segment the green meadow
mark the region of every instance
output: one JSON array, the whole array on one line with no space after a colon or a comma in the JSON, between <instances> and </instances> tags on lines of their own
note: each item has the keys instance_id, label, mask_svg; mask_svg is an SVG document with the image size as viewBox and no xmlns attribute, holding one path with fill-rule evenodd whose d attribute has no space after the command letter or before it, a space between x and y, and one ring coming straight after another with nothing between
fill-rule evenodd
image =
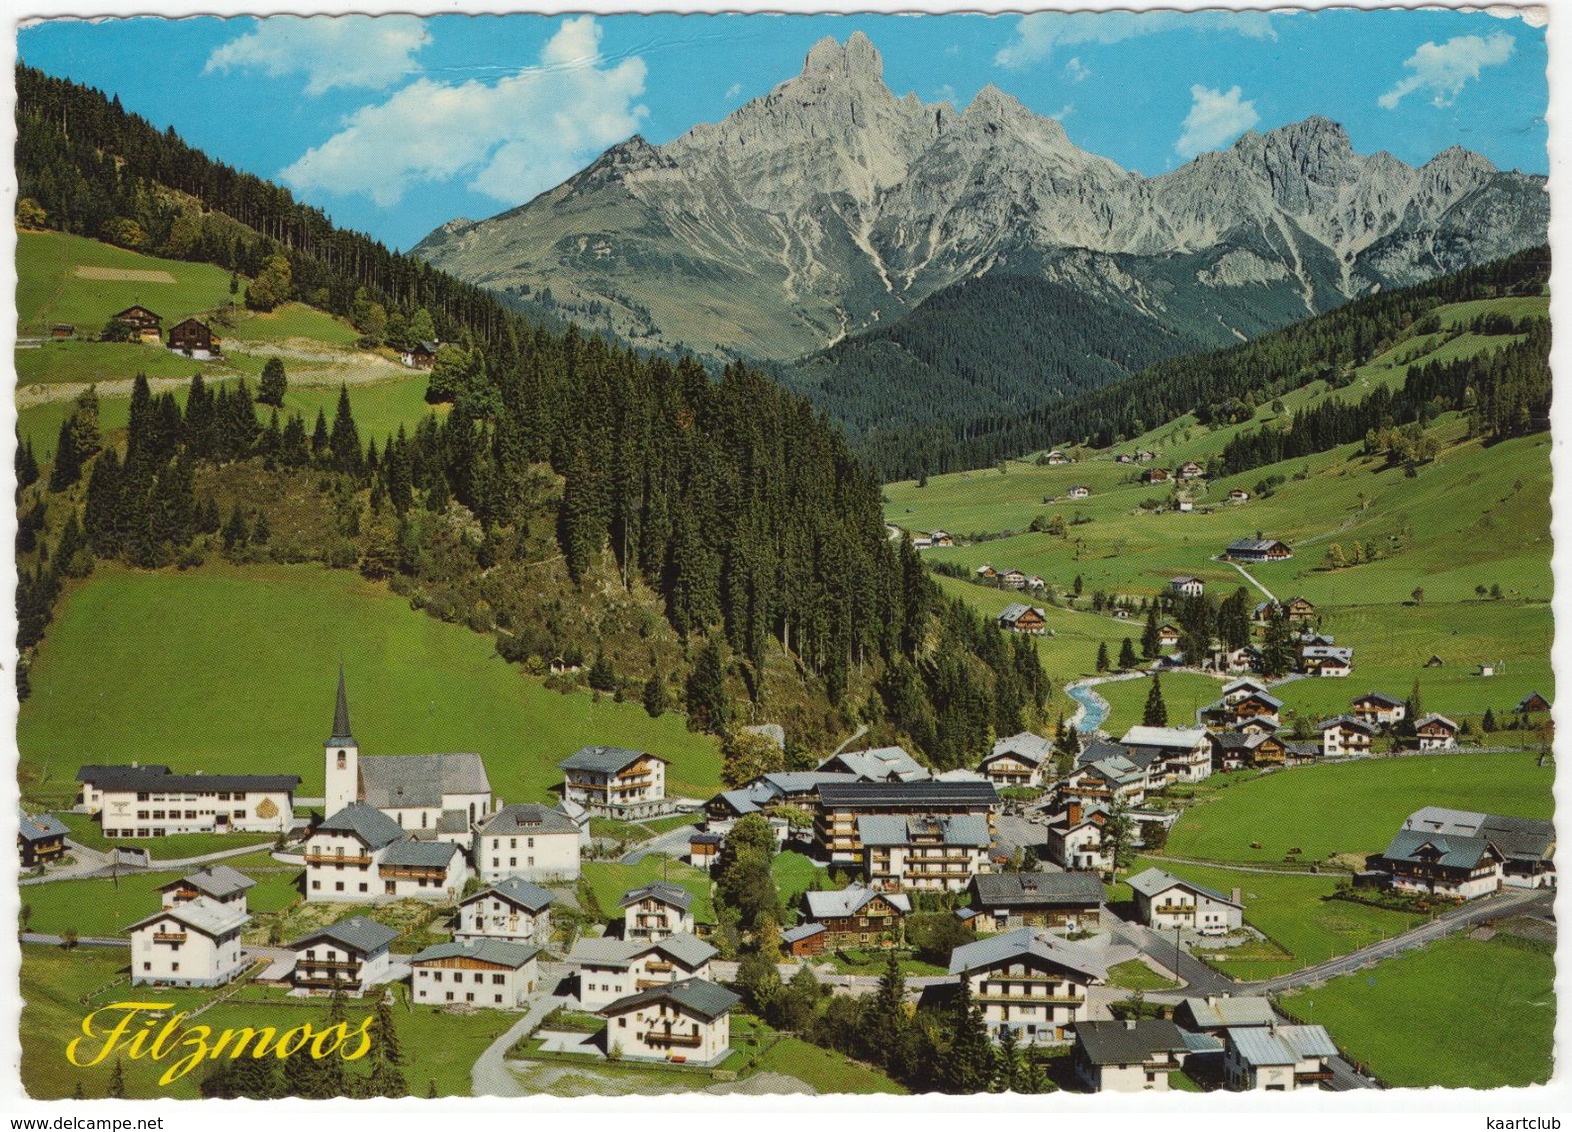
<instances>
[{"instance_id":1,"label":"green meadow","mask_svg":"<svg viewBox=\"0 0 1572 1132\"><path fill-rule=\"evenodd\" d=\"M612 861L585 861L581 867L581 874L592 890L604 916L613 920L620 916L619 902L627 892L656 881L666 881L684 888L694 896L692 911L698 923L716 923L711 898L711 882L707 873L683 862L658 854L649 854L633 865Z\"/></svg>"},{"instance_id":2,"label":"green meadow","mask_svg":"<svg viewBox=\"0 0 1572 1132\"><path fill-rule=\"evenodd\" d=\"M650 750L670 760L671 791L706 798L719 787L719 757L713 739L688 732L679 713L651 719L638 704L555 693L496 656L491 639L411 610L404 600L350 572L311 567L234 568L215 564L191 574L137 572L103 564L64 597L32 670L33 695L21 705L17 729L26 797L56 805L74 796L74 774L81 763L144 761L215 773L264 770L302 775L302 795L321 794L322 743L331 724L337 665L345 667L356 737L368 755L470 750L483 754L495 794L507 801L546 801L560 777L555 764L585 744L618 745Z\"/></svg>"},{"instance_id":3,"label":"green meadow","mask_svg":"<svg viewBox=\"0 0 1572 1132\"><path fill-rule=\"evenodd\" d=\"M125 928L157 910L160 904L159 888L184 874L180 871L146 873L130 873L117 879L103 878L58 881L22 888L21 899L31 910L29 925L31 931L57 935L73 929L80 936L104 937L122 935ZM248 906L253 913L278 911L289 906L299 895L295 884L301 870L280 865L267 857L270 867L233 865L259 882L247 892Z\"/></svg>"}]
</instances>

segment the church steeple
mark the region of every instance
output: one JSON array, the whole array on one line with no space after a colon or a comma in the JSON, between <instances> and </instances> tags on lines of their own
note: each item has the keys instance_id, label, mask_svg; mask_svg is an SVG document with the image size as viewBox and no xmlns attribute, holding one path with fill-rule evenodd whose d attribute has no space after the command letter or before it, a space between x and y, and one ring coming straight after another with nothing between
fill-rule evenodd
<instances>
[{"instance_id":1,"label":"church steeple","mask_svg":"<svg viewBox=\"0 0 1572 1132\"><path fill-rule=\"evenodd\" d=\"M351 746L356 744L352 734L348 708L343 667L341 663L339 670L336 706L332 734L324 746Z\"/></svg>"}]
</instances>

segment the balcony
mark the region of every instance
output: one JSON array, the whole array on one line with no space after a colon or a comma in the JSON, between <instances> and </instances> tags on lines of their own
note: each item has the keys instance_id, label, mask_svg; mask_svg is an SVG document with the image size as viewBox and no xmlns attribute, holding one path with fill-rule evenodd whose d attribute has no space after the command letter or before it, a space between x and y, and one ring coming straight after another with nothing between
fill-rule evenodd
<instances>
[{"instance_id":1,"label":"balcony","mask_svg":"<svg viewBox=\"0 0 1572 1132\"><path fill-rule=\"evenodd\" d=\"M155 943L184 943L187 939L187 932L153 932L153 939Z\"/></svg>"},{"instance_id":2,"label":"balcony","mask_svg":"<svg viewBox=\"0 0 1572 1132\"><path fill-rule=\"evenodd\" d=\"M652 961L646 964L646 969L652 973L669 973L674 970L674 966L671 962L659 961Z\"/></svg>"},{"instance_id":3,"label":"balcony","mask_svg":"<svg viewBox=\"0 0 1572 1132\"><path fill-rule=\"evenodd\" d=\"M373 858L368 855L338 855L307 852L303 857L308 865L346 864L365 866L373 863Z\"/></svg>"},{"instance_id":4,"label":"balcony","mask_svg":"<svg viewBox=\"0 0 1572 1132\"><path fill-rule=\"evenodd\" d=\"M1335 1075L1329 1070L1319 1070L1313 1071L1295 1072L1294 1077L1296 1084L1309 1084L1332 1081Z\"/></svg>"},{"instance_id":5,"label":"balcony","mask_svg":"<svg viewBox=\"0 0 1572 1132\"><path fill-rule=\"evenodd\" d=\"M698 1034L679 1034L651 1031L640 1036L640 1040L649 1045L675 1047L698 1048L702 1043L702 1036Z\"/></svg>"},{"instance_id":6,"label":"balcony","mask_svg":"<svg viewBox=\"0 0 1572 1132\"><path fill-rule=\"evenodd\" d=\"M446 870L436 867L397 866L382 865L379 870L379 876L388 879L419 879L432 880L440 882L446 878Z\"/></svg>"},{"instance_id":7,"label":"balcony","mask_svg":"<svg viewBox=\"0 0 1572 1132\"><path fill-rule=\"evenodd\" d=\"M1016 1003L1079 1006L1085 1003L1085 997L1076 995L1037 995L1013 993L979 993L973 997L980 1003L997 1003L1012 1004Z\"/></svg>"},{"instance_id":8,"label":"balcony","mask_svg":"<svg viewBox=\"0 0 1572 1132\"><path fill-rule=\"evenodd\" d=\"M294 977L293 981L296 986L351 990L359 988L361 984L358 978L342 978L330 976L302 975L298 971Z\"/></svg>"},{"instance_id":9,"label":"balcony","mask_svg":"<svg viewBox=\"0 0 1572 1132\"><path fill-rule=\"evenodd\" d=\"M304 969L314 969L321 968L333 970L343 970L358 972L361 965L360 961L349 960L343 961L307 958L297 960L297 967Z\"/></svg>"}]
</instances>

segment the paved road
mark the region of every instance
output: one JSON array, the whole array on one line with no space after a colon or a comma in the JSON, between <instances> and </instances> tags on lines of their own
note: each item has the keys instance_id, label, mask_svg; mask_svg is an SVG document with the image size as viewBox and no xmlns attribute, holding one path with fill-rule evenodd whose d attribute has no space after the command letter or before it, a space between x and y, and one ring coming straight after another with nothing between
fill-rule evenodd
<instances>
[{"instance_id":1,"label":"paved road","mask_svg":"<svg viewBox=\"0 0 1572 1132\"><path fill-rule=\"evenodd\" d=\"M518 1080L506 1067L506 1053L518 1040L534 1031L551 1011L560 1006L575 1006L577 1001L570 996L561 996L554 993L562 984L568 971L567 964L545 963L540 966L542 991L531 998L526 1013L483 1051L471 1070L471 1096L521 1096L525 1094Z\"/></svg>"},{"instance_id":2,"label":"paved road","mask_svg":"<svg viewBox=\"0 0 1572 1132\"><path fill-rule=\"evenodd\" d=\"M628 865L638 864L644 857L652 853L660 853L679 858L686 856L693 827L687 824L642 842L619 858L620 863Z\"/></svg>"},{"instance_id":3,"label":"paved road","mask_svg":"<svg viewBox=\"0 0 1572 1132\"><path fill-rule=\"evenodd\" d=\"M112 947L129 947L131 941L127 938L93 937L78 937L77 946ZM26 932L19 935L21 943L27 943L59 946L63 944L63 939L58 935L40 933Z\"/></svg>"},{"instance_id":4,"label":"paved road","mask_svg":"<svg viewBox=\"0 0 1572 1132\"><path fill-rule=\"evenodd\" d=\"M1267 600L1277 604L1278 599L1261 583L1238 563L1230 561L1229 563L1253 586L1265 596Z\"/></svg>"}]
</instances>

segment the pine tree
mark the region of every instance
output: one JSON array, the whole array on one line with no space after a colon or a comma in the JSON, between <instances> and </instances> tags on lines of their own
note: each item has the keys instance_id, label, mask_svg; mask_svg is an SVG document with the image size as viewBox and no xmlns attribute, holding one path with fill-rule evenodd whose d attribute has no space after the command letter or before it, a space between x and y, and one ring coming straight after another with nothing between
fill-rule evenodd
<instances>
[{"instance_id":1,"label":"pine tree","mask_svg":"<svg viewBox=\"0 0 1572 1132\"><path fill-rule=\"evenodd\" d=\"M1098 648L1095 664L1095 669L1097 673L1103 673L1108 671L1110 665L1108 651L1106 642L1100 642Z\"/></svg>"},{"instance_id":2,"label":"pine tree","mask_svg":"<svg viewBox=\"0 0 1572 1132\"><path fill-rule=\"evenodd\" d=\"M341 384L341 389L331 433L328 442L329 463L333 469L347 474L359 475L363 468L363 454L347 391L347 384Z\"/></svg>"},{"instance_id":3,"label":"pine tree","mask_svg":"<svg viewBox=\"0 0 1572 1132\"><path fill-rule=\"evenodd\" d=\"M1168 720L1168 714L1161 690L1159 678L1155 673L1152 678L1152 682L1143 713L1143 725L1151 727L1166 727Z\"/></svg>"},{"instance_id":4,"label":"pine tree","mask_svg":"<svg viewBox=\"0 0 1572 1132\"><path fill-rule=\"evenodd\" d=\"M322 460L328 451L330 439L324 410L319 408L317 419L310 439L310 450L313 457Z\"/></svg>"},{"instance_id":5,"label":"pine tree","mask_svg":"<svg viewBox=\"0 0 1572 1132\"><path fill-rule=\"evenodd\" d=\"M723 664L718 644L712 640L706 642L699 652L687 682L687 696L688 726L691 730L722 734L729 724L730 705L726 695Z\"/></svg>"},{"instance_id":6,"label":"pine tree","mask_svg":"<svg viewBox=\"0 0 1572 1132\"><path fill-rule=\"evenodd\" d=\"M611 661L603 651L598 651L595 659L589 669L587 681L591 688L599 691L612 692L616 690L617 684L615 671Z\"/></svg>"},{"instance_id":7,"label":"pine tree","mask_svg":"<svg viewBox=\"0 0 1572 1132\"><path fill-rule=\"evenodd\" d=\"M1118 667L1122 670L1131 670L1137 667L1139 663L1130 638L1126 636L1122 643L1118 660Z\"/></svg>"},{"instance_id":8,"label":"pine tree","mask_svg":"<svg viewBox=\"0 0 1572 1132\"><path fill-rule=\"evenodd\" d=\"M658 718L669 708L669 698L665 681L657 670L646 681L643 693L643 704L648 714L653 718Z\"/></svg>"},{"instance_id":9,"label":"pine tree","mask_svg":"<svg viewBox=\"0 0 1572 1132\"><path fill-rule=\"evenodd\" d=\"M1416 721L1423 716L1424 711L1419 682L1417 677L1413 682L1407 703L1407 718L1411 721Z\"/></svg>"},{"instance_id":10,"label":"pine tree","mask_svg":"<svg viewBox=\"0 0 1572 1132\"><path fill-rule=\"evenodd\" d=\"M1157 609L1155 603L1148 608L1147 618L1142 638L1142 656L1148 660L1155 659L1160 653L1160 636Z\"/></svg>"},{"instance_id":11,"label":"pine tree","mask_svg":"<svg viewBox=\"0 0 1572 1132\"><path fill-rule=\"evenodd\" d=\"M1484 733L1492 733L1498 731L1497 722L1492 710L1487 707L1483 716L1481 723L1481 731Z\"/></svg>"},{"instance_id":12,"label":"pine tree","mask_svg":"<svg viewBox=\"0 0 1572 1132\"><path fill-rule=\"evenodd\" d=\"M938 1084L941 1091L953 1094L973 1094L986 1091L994 1076L994 1052L981 1011L972 999L970 979L963 977L951 1009L950 1028L950 1048L947 1056L938 1068Z\"/></svg>"},{"instance_id":13,"label":"pine tree","mask_svg":"<svg viewBox=\"0 0 1572 1132\"><path fill-rule=\"evenodd\" d=\"M275 356L269 358L264 365L258 388L257 400L265 404L282 407L287 387L287 379L284 364L281 358Z\"/></svg>"},{"instance_id":14,"label":"pine tree","mask_svg":"<svg viewBox=\"0 0 1572 1132\"><path fill-rule=\"evenodd\" d=\"M107 1095L112 1098L124 1098L126 1094L126 1087L124 1066L121 1059L117 1058L113 1067L108 1085Z\"/></svg>"}]
</instances>

